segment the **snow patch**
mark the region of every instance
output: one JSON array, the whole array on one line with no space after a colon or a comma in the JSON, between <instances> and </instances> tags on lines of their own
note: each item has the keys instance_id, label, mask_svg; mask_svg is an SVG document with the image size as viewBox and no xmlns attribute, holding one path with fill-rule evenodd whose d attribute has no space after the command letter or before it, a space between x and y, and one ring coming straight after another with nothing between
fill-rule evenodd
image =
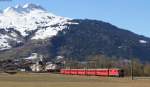
<instances>
[{"instance_id":1,"label":"snow patch","mask_svg":"<svg viewBox=\"0 0 150 87\"><path fill-rule=\"evenodd\" d=\"M118 46L119 49L123 47L122 46Z\"/></svg>"},{"instance_id":2,"label":"snow patch","mask_svg":"<svg viewBox=\"0 0 150 87\"><path fill-rule=\"evenodd\" d=\"M7 33L2 34L4 33L0 33L0 50L3 51L1 50L11 49L12 48L10 44L11 41L15 41L16 43L20 43L23 41L19 40L19 39L18 35L14 32L8 30L6 31ZM9 32L9 33L8 34L8 32Z\"/></svg>"},{"instance_id":3,"label":"snow patch","mask_svg":"<svg viewBox=\"0 0 150 87\"><path fill-rule=\"evenodd\" d=\"M37 9L46 10L39 5L37 5L30 3L28 3L24 5L23 8L31 10L36 9Z\"/></svg>"},{"instance_id":4,"label":"snow patch","mask_svg":"<svg viewBox=\"0 0 150 87\"><path fill-rule=\"evenodd\" d=\"M8 41L6 40L10 38L6 35L4 35L0 34L0 51L8 49L12 48L11 47L8 42Z\"/></svg>"},{"instance_id":5,"label":"snow patch","mask_svg":"<svg viewBox=\"0 0 150 87\"><path fill-rule=\"evenodd\" d=\"M23 59L32 60L42 61L43 60L43 56L38 54L39 53L33 53L28 57Z\"/></svg>"},{"instance_id":6,"label":"snow patch","mask_svg":"<svg viewBox=\"0 0 150 87\"><path fill-rule=\"evenodd\" d=\"M144 44L148 42L145 40L139 40L139 43L144 43Z\"/></svg>"}]
</instances>

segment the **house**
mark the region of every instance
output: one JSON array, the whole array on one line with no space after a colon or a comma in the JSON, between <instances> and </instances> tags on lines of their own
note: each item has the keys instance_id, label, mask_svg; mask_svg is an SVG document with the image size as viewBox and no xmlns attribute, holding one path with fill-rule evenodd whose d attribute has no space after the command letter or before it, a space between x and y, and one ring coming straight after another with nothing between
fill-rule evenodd
<instances>
[{"instance_id":1,"label":"house","mask_svg":"<svg viewBox=\"0 0 150 87\"><path fill-rule=\"evenodd\" d=\"M59 70L60 68L58 65L51 62L47 62L45 66L45 71L46 71L50 72Z\"/></svg>"}]
</instances>

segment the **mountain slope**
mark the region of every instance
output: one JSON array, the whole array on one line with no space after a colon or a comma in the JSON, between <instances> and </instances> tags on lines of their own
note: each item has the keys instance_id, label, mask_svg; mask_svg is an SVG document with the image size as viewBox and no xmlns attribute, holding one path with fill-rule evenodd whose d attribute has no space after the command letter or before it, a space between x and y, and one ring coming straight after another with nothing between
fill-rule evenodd
<instances>
[{"instance_id":1,"label":"mountain slope","mask_svg":"<svg viewBox=\"0 0 150 87\"><path fill-rule=\"evenodd\" d=\"M26 4L23 6L18 5L14 7L10 7L1 12L0 17L0 58L25 58L29 56L33 53L37 53L46 57L47 58L54 58L57 56L63 56L66 58L71 58L81 60L86 60L87 56L102 54L110 57L125 58L135 57L140 59L144 61L146 60L150 61L150 38L145 37L123 29L121 29L115 26L108 23L102 21L92 20L84 19L86 20L78 19L72 19L64 17L53 15L55 14L50 13L40 6L38 5L30 4Z\"/></svg>"},{"instance_id":2,"label":"mountain slope","mask_svg":"<svg viewBox=\"0 0 150 87\"><path fill-rule=\"evenodd\" d=\"M57 34L57 32L65 28L67 24L74 24L71 22L67 22L71 19L54 15L54 14L48 12L40 6L32 4L26 4L23 6L18 5L14 7L9 7L7 8L1 13L0 18L0 29L7 31L7 30L12 29L20 33L20 34L23 38L30 39L44 39L49 38ZM7 44L6 42L7 48L7 49L11 48L11 47L8 42ZM0 39L2 41L4 41L4 39ZM1 43L1 44L5 44L6 43ZM2 50L1 47L0 49ZM7 42L7 40L5 41Z\"/></svg>"},{"instance_id":3,"label":"mountain slope","mask_svg":"<svg viewBox=\"0 0 150 87\"><path fill-rule=\"evenodd\" d=\"M108 23L102 22L103 21L89 20L74 20L74 22L78 22L80 24L76 25L71 25L67 28L69 29L65 29L58 34L52 41L54 47L50 49L53 49L56 53L56 55L64 55L67 57L69 57L81 59L86 58L91 55L103 54L111 57L113 56L117 57L128 58L132 57L139 58L142 60L150 60L149 58L150 54L149 55L150 49L150 38L147 38L143 36L138 35L129 31L118 28Z\"/></svg>"}]
</instances>

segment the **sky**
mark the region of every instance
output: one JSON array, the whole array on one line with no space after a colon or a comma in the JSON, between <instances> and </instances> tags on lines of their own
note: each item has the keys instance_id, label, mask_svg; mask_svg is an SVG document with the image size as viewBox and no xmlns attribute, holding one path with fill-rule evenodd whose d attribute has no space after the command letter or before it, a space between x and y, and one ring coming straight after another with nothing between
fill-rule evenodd
<instances>
[{"instance_id":1,"label":"sky","mask_svg":"<svg viewBox=\"0 0 150 87\"><path fill-rule=\"evenodd\" d=\"M138 34L150 37L150 0L7 0L0 0L0 9L2 10L10 6L14 6L18 4L24 5L22 4L29 3L38 4L42 6L44 8L48 10L48 11L57 15L71 18L84 19L93 19L100 20L111 23L112 24L116 26L124 29L129 30Z\"/></svg>"}]
</instances>

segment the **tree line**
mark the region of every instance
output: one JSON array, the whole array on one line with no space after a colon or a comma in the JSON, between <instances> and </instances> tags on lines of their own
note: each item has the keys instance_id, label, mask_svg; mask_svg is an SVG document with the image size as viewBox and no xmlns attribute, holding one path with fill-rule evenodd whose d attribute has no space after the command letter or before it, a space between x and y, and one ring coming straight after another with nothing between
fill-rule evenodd
<instances>
[{"instance_id":1,"label":"tree line","mask_svg":"<svg viewBox=\"0 0 150 87\"><path fill-rule=\"evenodd\" d=\"M66 63L64 64L64 68L79 69L91 69L106 68L119 68L124 70L125 77L126 76L130 76L131 74L131 67L133 70L133 75L136 76L150 76L150 61L143 62L141 61L137 58L132 58L132 62L131 59L126 59L122 58L110 57L112 58L102 55L93 55L95 56L90 56L86 59L88 60L82 61L75 60L72 58L66 58Z\"/></svg>"}]
</instances>

